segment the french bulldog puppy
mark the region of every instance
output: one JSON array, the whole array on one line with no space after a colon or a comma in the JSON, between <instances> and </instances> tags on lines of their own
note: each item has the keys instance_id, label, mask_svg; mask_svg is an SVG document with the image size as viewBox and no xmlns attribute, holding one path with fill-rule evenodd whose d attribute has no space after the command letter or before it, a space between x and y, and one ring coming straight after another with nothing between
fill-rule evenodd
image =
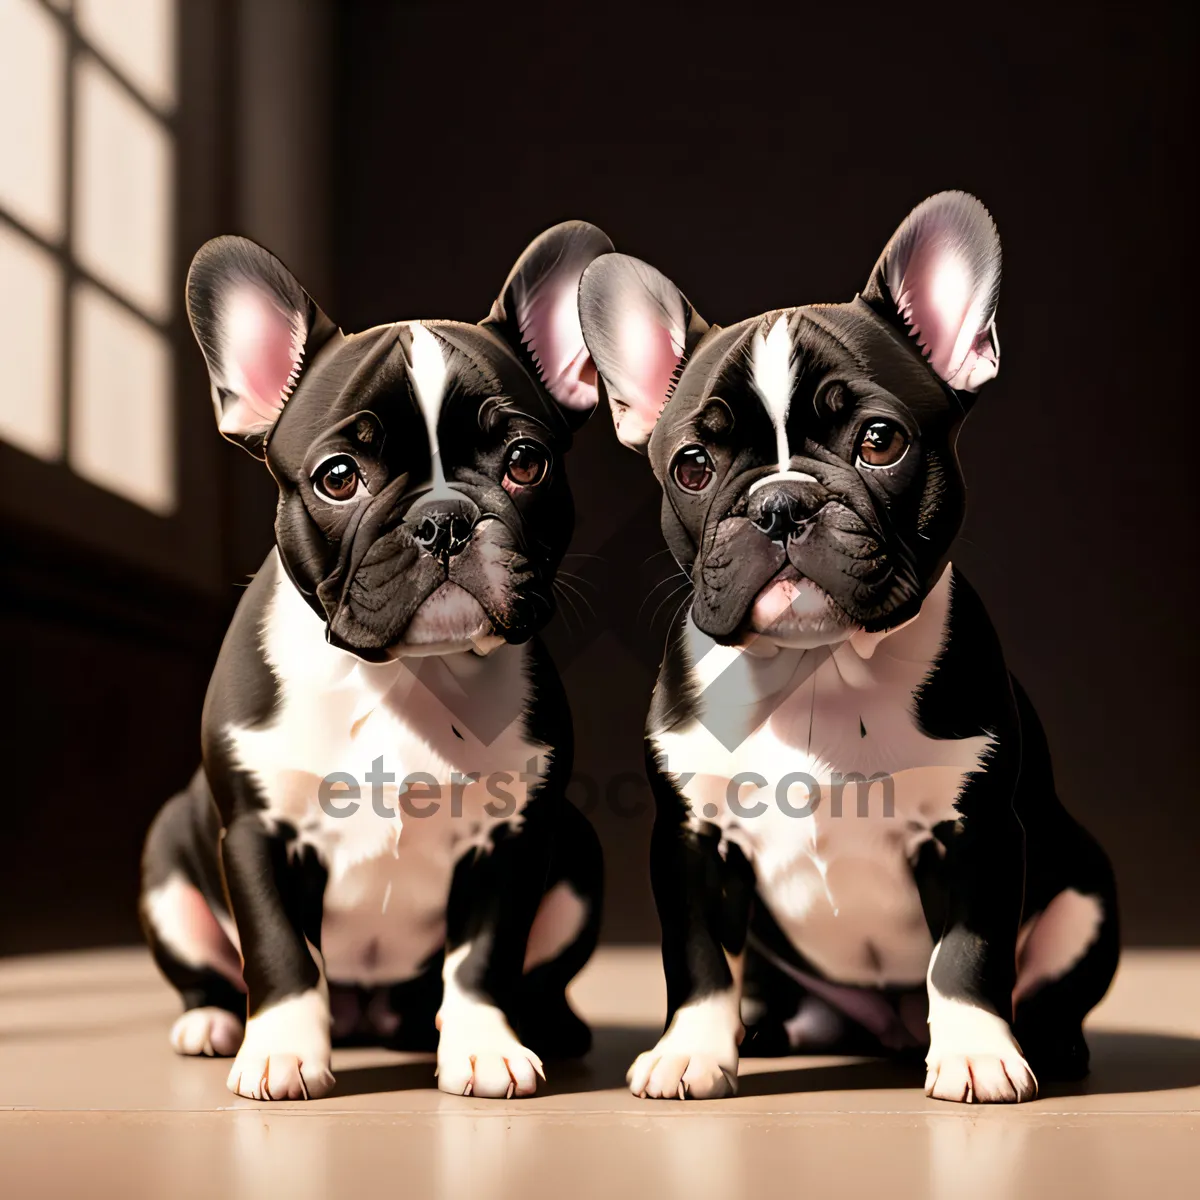
<instances>
[{"instance_id":1,"label":"french bulldog puppy","mask_svg":"<svg viewBox=\"0 0 1200 1200\"><path fill-rule=\"evenodd\" d=\"M448 1092L490 1097L532 1094L544 1058L584 1054L591 1038L563 993L596 944L601 898L601 851L591 826L563 796L572 761L571 721L559 679L536 635L554 611L552 584L571 535L574 514L563 463L575 430L598 401L595 374L578 327L577 292L582 270L612 243L591 225L573 221L544 232L522 256L481 324L411 320L344 335L272 255L244 238L218 237L197 253L186 284L190 321L209 368L219 430L261 458L279 486L275 547L245 593L220 651L202 717L202 769L156 818L145 844L141 914L154 957L185 1003L170 1040L180 1054L235 1055L227 1086L238 1095L265 1100L319 1097L331 1090L330 1041L366 1040L437 1052L438 1087Z\"/></svg>"},{"instance_id":2,"label":"french bulldog puppy","mask_svg":"<svg viewBox=\"0 0 1200 1200\"><path fill-rule=\"evenodd\" d=\"M656 806L651 865L668 993L667 1032L629 1071L632 1092L645 1097L719 1097L735 1091L738 1056L840 1048L869 1052L927 1046L927 1094L951 1101L1023 1101L1036 1095L1035 1074L1076 1077L1088 1068L1081 1021L1108 988L1119 955L1114 880L1105 854L1057 800L1045 736L1028 698L1010 674L980 599L947 559L965 507L955 439L977 388L996 374L1000 244L990 216L974 197L947 191L918 205L888 243L861 293L849 303L781 309L722 328L707 325L675 285L643 261L610 253L587 268L580 289L581 323L622 443L646 452L663 491L662 532L695 593L666 651L648 719L647 753Z\"/></svg>"}]
</instances>

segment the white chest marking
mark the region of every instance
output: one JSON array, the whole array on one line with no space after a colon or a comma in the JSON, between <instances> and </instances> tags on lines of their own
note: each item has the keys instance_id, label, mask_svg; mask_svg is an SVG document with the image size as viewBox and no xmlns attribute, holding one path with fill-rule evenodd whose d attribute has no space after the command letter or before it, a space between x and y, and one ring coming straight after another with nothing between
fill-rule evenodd
<instances>
[{"instance_id":1,"label":"white chest marking","mask_svg":"<svg viewBox=\"0 0 1200 1200\"><path fill-rule=\"evenodd\" d=\"M445 903L454 866L469 848L487 849L496 826L519 821L529 791L545 770L548 747L528 740L523 730L528 688L525 647L502 645L485 658L470 653L368 664L326 643L322 624L281 570L263 622L261 648L278 681L279 703L268 723L258 727L230 726L227 731L236 764L253 777L265 804L262 820L274 829L285 823L295 829L295 846L311 846L328 872L322 942L329 979L340 982L383 983L409 978L443 944ZM340 787L333 790L329 812L318 801L322 781L338 772L354 777L360 788L356 807L349 815L332 815L352 804ZM502 730L480 721L479 714L513 714ZM376 764L386 777L369 782ZM436 813L415 816L436 803ZM411 792L400 805L407 780Z\"/></svg>"},{"instance_id":2,"label":"white chest marking","mask_svg":"<svg viewBox=\"0 0 1200 1200\"><path fill-rule=\"evenodd\" d=\"M862 985L919 984L924 979L932 944L910 868L910 857L938 823L958 817L955 804L967 775L980 768L992 744L989 736L944 741L927 736L914 720L915 694L932 669L945 641L952 573L948 567L915 619L884 637L860 634L836 647L805 651L780 651L771 658L716 645L690 626L694 679L701 693L698 717L653 740L690 807L694 824L712 823L754 863L761 897L799 951L833 981Z\"/></svg>"}]
</instances>

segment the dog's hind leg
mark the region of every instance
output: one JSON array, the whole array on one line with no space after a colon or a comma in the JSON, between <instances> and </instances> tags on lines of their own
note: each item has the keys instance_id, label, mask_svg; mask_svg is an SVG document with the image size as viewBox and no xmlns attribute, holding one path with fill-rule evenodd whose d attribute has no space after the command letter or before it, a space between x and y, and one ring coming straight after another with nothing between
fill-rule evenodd
<instances>
[{"instance_id":1,"label":"dog's hind leg","mask_svg":"<svg viewBox=\"0 0 1200 1200\"><path fill-rule=\"evenodd\" d=\"M219 820L201 772L197 772L188 788L169 800L154 820L144 847L139 912L145 935L158 968L179 993L185 1010L172 1027L170 1038L173 1048L182 1055L235 1055L242 1041L246 999L234 926L220 898L220 878L216 860Z\"/></svg>"},{"instance_id":2,"label":"dog's hind leg","mask_svg":"<svg viewBox=\"0 0 1200 1200\"><path fill-rule=\"evenodd\" d=\"M566 1000L565 988L591 956L598 938L602 905L603 865L599 840L589 821L569 801L562 800L545 890L529 935L516 1014L517 1025L524 1042L540 1056L549 1060L580 1057L591 1048L591 1031Z\"/></svg>"},{"instance_id":3,"label":"dog's hind leg","mask_svg":"<svg viewBox=\"0 0 1200 1200\"><path fill-rule=\"evenodd\" d=\"M1029 854L1027 915L1018 938L1017 975L1014 991L1014 1032L1037 1076L1044 1080L1075 1080L1087 1075L1090 1055L1081 1029L1085 1015L1102 999L1115 973L1119 952L1115 880L1108 860L1094 840L1063 811L1049 845L1042 834Z\"/></svg>"},{"instance_id":4,"label":"dog's hind leg","mask_svg":"<svg viewBox=\"0 0 1200 1200\"><path fill-rule=\"evenodd\" d=\"M1102 847L1066 812L1056 794L1045 735L1026 695L1014 679L1014 693L1021 718L1024 746L1023 792L1018 799L1026 831L1025 904L1017 944L1016 979L1013 992L1014 1032L1035 1073L1044 1080L1073 1080L1088 1074L1089 1054L1082 1030L1084 1017L1102 999L1117 969L1119 938L1116 886L1112 867Z\"/></svg>"}]
</instances>

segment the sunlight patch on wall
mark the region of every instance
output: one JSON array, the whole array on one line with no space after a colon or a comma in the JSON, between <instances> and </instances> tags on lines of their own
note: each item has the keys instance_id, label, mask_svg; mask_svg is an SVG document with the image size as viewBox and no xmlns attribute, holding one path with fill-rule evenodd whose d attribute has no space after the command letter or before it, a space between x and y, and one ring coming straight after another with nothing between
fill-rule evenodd
<instances>
[{"instance_id":1,"label":"sunlight patch on wall","mask_svg":"<svg viewBox=\"0 0 1200 1200\"><path fill-rule=\"evenodd\" d=\"M72 356L72 402L69 456L70 466L80 475L155 512L166 515L175 507L175 497L170 357L165 341L153 328L93 286L79 285L72 296L75 338Z\"/></svg>"},{"instance_id":2,"label":"sunlight patch on wall","mask_svg":"<svg viewBox=\"0 0 1200 1200\"><path fill-rule=\"evenodd\" d=\"M62 455L62 425L59 401L60 385L62 267L53 255L4 225L0 225L0 354L4 372L0 395L0 438L41 459L54 460Z\"/></svg>"}]
</instances>

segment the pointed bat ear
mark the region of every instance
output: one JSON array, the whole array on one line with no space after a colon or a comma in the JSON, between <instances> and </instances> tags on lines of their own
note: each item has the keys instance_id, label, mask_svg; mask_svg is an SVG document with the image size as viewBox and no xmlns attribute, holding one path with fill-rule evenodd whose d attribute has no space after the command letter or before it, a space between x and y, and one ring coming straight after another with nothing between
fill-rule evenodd
<instances>
[{"instance_id":1,"label":"pointed bat ear","mask_svg":"<svg viewBox=\"0 0 1200 1200\"><path fill-rule=\"evenodd\" d=\"M630 448L644 451L657 421L673 389L679 369L708 328L676 285L649 264L623 254L608 254L596 260L584 273L579 295L580 317L584 338L603 381L619 440Z\"/></svg>"},{"instance_id":2,"label":"pointed bat ear","mask_svg":"<svg viewBox=\"0 0 1200 1200\"><path fill-rule=\"evenodd\" d=\"M1001 272L1001 244L992 218L979 200L963 192L946 191L926 199L911 212L887 244L861 296L878 312L912 338L935 373L953 389L973 392L998 373L999 345L995 322Z\"/></svg>"},{"instance_id":3,"label":"pointed bat ear","mask_svg":"<svg viewBox=\"0 0 1200 1200\"><path fill-rule=\"evenodd\" d=\"M209 241L197 252L189 271L186 292L190 322L209 369L213 399L219 431L257 457L264 457L267 438L315 353L337 330L278 259L250 240L226 235Z\"/></svg>"},{"instance_id":4,"label":"pointed bat ear","mask_svg":"<svg viewBox=\"0 0 1200 1200\"><path fill-rule=\"evenodd\" d=\"M584 342L579 321L577 295L583 270L598 256L613 250L611 241L600 229L583 221L569 221L550 228L533 241L517 261L483 325L499 331L554 400L573 429L584 422L598 402L595 369Z\"/></svg>"}]
</instances>

